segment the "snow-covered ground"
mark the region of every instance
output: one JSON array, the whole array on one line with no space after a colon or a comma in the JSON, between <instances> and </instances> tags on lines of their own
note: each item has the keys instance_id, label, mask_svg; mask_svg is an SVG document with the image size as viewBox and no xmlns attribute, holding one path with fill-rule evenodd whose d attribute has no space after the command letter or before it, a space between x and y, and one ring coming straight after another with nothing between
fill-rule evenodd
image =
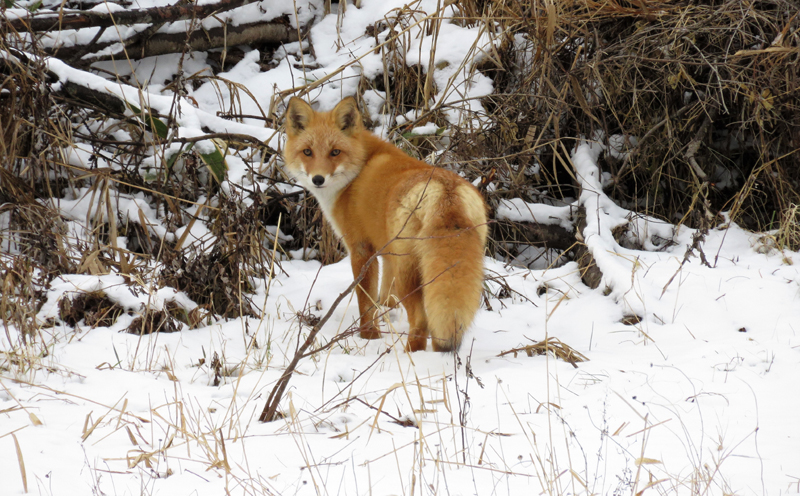
<instances>
[{"instance_id":1,"label":"snow-covered ground","mask_svg":"<svg viewBox=\"0 0 800 496\"><path fill-rule=\"evenodd\" d=\"M487 258L487 274L507 285L505 298L488 297L457 359L430 351L407 355L397 343L408 327L401 313L391 313L384 340L366 342L355 337L301 364L282 407L287 417L267 424L256 421L270 390L292 355L298 336L308 331L295 314L308 304L321 316L351 280L348 261L329 266L300 261L283 263L287 274L273 279L263 319L239 319L194 330L140 337L120 332L133 317L122 316L112 328L43 328L40 337L52 345L37 367L24 374L3 373L0 403L5 494L21 494L22 486L11 431L16 434L31 490L46 494L222 494L434 494L626 493L653 485L653 491L682 494L793 494L800 476L798 368L800 364L800 290L796 254L759 254L757 238L735 228L710 233L703 249L718 265L710 269L693 260L679 269L687 236L669 253L640 252L632 288L619 303L581 284L574 262L547 272L513 269ZM49 302L68 291L104 288L114 300L134 309L147 295L132 296L119 276L69 276L52 286ZM551 357L498 354L548 337L556 338L590 359L574 366ZM643 288L661 288L677 272L672 284L639 324L624 325L625 301L641 298ZM323 332L323 343L358 317L354 301L337 309ZM224 364L222 382L216 387L209 364L216 353ZM488 282L491 291L500 294L498 283ZM167 299L163 289L153 300Z\"/></svg>"},{"instance_id":2,"label":"snow-covered ground","mask_svg":"<svg viewBox=\"0 0 800 496\"><path fill-rule=\"evenodd\" d=\"M582 283L575 262L547 270L522 270L486 257L486 299L457 357L432 352L404 353L402 345L408 326L401 310L390 312L382 341L349 338L300 363L281 408L286 417L266 424L257 421L267 397L310 328L298 311L323 316L352 279L348 260L324 267L314 261L284 261L272 280L261 281L253 298L264 318L240 318L196 329L140 336L120 332L135 318L124 313L112 327L44 325L26 351L15 328L4 326L0 346L6 357L0 372L0 493L53 495L296 494L640 494L799 494L800 485L800 254L775 250L769 239L731 227L710 231L700 245L711 268L694 256L682 264L694 233L648 219L637 219L638 238L649 251L626 249L604 234L627 215L599 193L598 149L584 143L572 156L585 193L580 203L605 215L591 218L584 236L606 278L594 291ZM325 110L356 90L360 74L377 75L384 67L374 37L365 36L365 28L404 6L403 1L363 1L364 7L321 18L322 2L297 1L301 13L319 18L311 31L317 59L298 60L299 44L279 50L278 67L262 74L255 53L221 76L246 86L265 108L276 92L313 81L351 64L309 95ZM443 22L433 63L429 60L435 29L424 37L419 30L442 2L427 0L414 4L419 13L403 24L409 28L407 62L435 69L436 102L465 100L462 110L477 110L479 97L491 92L491 82L463 61L479 59L491 40L478 28ZM112 275L64 275L52 283L38 318L42 325L58 315L58 300L97 289L133 313L175 301L188 310L195 304L170 288L155 288ZM179 121L184 136L202 135L201 127L253 134L260 121L230 126L213 114L230 104L208 83L189 93L200 108L186 105ZM113 206L123 220L145 217L154 236L175 239L142 194L120 196ZM95 212L90 191L77 191L55 203L77 238ZM550 338L558 340L589 359L573 364L548 356L501 353ZM505 216L521 220L539 215L564 226L569 207L528 206L518 201L505 204ZM349 296L336 310L317 340L321 346L357 320L357 304ZM245 165L231 156L228 183L252 187ZM379 113L381 95L372 89L365 97L380 133L388 126ZM141 63L146 70L178 66L167 56ZM470 125L474 112L448 113L452 124ZM169 109L172 98L149 96L151 107ZM260 114L256 101L243 99L241 114ZM209 236L208 230L196 223L189 241ZM258 137L275 140L272 130L262 128ZM65 78L86 78L61 67ZM85 163L75 151L73 166ZM294 66L318 67L305 73Z\"/></svg>"}]
</instances>

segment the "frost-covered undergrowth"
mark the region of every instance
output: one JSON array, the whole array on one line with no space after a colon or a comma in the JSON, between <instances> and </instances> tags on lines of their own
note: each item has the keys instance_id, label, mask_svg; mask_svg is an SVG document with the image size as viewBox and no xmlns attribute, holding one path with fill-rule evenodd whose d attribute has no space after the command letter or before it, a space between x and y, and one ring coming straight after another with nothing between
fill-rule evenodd
<instances>
[{"instance_id":1,"label":"frost-covered undergrowth","mask_svg":"<svg viewBox=\"0 0 800 496\"><path fill-rule=\"evenodd\" d=\"M694 256L682 264L694 233L649 219L636 219L634 236L646 250L623 249L608 235L628 214L605 199L596 162L600 149L584 143L572 156L584 192L579 202L591 212L584 237L612 290L586 288L574 262L551 270L520 270L487 257L487 297L458 357L427 352L408 355L401 350L407 324L401 311L390 312L383 340L368 342L352 337L301 363L281 407L286 417L267 424L256 421L267 397L313 320L304 310L321 317L352 280L348 261L323 267L317 262L285 261L272 279L259 281L252 299L264 318L239 318L196 329L139 336L122 332L144 308L160 310L172 302L190 312L195 305L179 292L119 275L62 275L47 288L35 343L25 348L13 326L4 331L0 403L0 464L3 468L3 494L22 494L25 477L29 492L58 495L209 494L635 494L647 489L664 494L788 494L800 492L800 396L796 380L800 364L800 255L775 251L769 241L733 226L709 232L700 246L711 268ZM255 52L222 76L247 87L262 105L280 91L318 80L359 59L309 94L324 110L355 90L361 75L375 76L384 68L375 39L364 35L366 27L403 6L403 2L364 2L363 8L319 20L311 30L316 59L296 57L300 44L279 50L277 68L261 73ZM407 63L435 69L436 101L465 103L447 116L453 124L470 125L479 97L492 91L490 81L471 69L489 42L482 30L443 22L434 59L430 61L433 33L423 36L413 24L436 12L437 1L419 2L419 17L408 21ZM170 241L184 237L200 251L211 233L200 221L171 231L143 194L119 194L101 209L94 204L92 190L75 190L53 201L78 241L112 209L122 221L146 220L150 234ZM185 105L179 120L182 137L213 131L241 132L277 142L277 135L256 120L237 125L214 115L231 104L209 83L189 92L199 107ZM59 300L98 290L125 311L110 328L59 322ZM549 356L497 355L548 338L556 338L590 359L573 365ZM504 206L506 218L569 225L569 207L529 206L513 200ZM324 328L318 343L323 345L358 319L355 301L347 298ZM223 194L258 182L241 160L231 156ZM168 75L176 65L173 56L141 62L148 74ZM372 89L364 98L380 133L388 124L379 113L381 94ZM105 84L53 63L52 70L98 88ZM152 94L147 97L150 107L168 112L173 99ZM259 114L256 101L242 100L241 114ZM68 159L75 167L89 163L77 150ZM297 8L321 12L321 2L302 2Z\"/></svg>"}]
</instances>

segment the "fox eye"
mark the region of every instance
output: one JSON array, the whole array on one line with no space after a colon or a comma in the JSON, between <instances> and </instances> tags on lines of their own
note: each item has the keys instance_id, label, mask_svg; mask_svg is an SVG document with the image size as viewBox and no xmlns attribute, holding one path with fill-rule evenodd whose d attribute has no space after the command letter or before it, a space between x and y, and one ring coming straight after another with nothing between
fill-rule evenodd
<instances>
[{"instance_id":1,"label":"fox eye","mask_svg":"<svg viewBox=\"0 0 800 496\"><path fill-rule=\"evenodd\" d=\"M338 149L333 149L330 153L331 156L336 156L340 154L340 150Z\"/></svg>"},{"instance_id":2,"label":"fox eye","mask_svg":"<svg viewBox=\"0 0 800 496\"><path fill-rule=\"evenodd\" d=\"M308 148L307 148L303 150L303 153L307 156L311 156L312 154L312 150Z\"/></svg>"}]
</instances>

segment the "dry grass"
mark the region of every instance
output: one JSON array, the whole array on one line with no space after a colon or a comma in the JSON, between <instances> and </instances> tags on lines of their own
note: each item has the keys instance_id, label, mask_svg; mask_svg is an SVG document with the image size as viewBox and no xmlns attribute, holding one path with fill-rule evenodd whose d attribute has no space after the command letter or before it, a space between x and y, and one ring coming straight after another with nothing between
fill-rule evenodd
<instances>
[{"instance_id":1,"label":"dry grass","mask_svg":"<svg viewBox=\"0 0 800 496\"><path fill-rule=\"evenodd\" d=\"M794 251L800 250L800 206L796 204L791 204L783 213L780 224L777 236L776 236L778 244L781 248L788 249Z\"/></svg>"},{"instance_id":2,"label":"dry grass","mask_svg":"<svg viewBox=\"0 0 800 496\"><path fill-rule=\"evenodd\" d=\"M540 356L544 355L546 356L550 355L571 364L577 369L576 363L590 360L586 356L554 337L548 337L547 339L527 345L501 352L498 356L512 355L516 358L519 353L524 353L529 357Z\"/></svg>"},{"instance_id":3,"label":"dry grass","mask_svg":"<svg viewBox=\"0 0 800 496\"><path fill-rule=\"evenodd\" d=\"M713 216L721 210L731 210L735 220L752 229L767 229L800 195L798 115L797 97L800 86L798 20L793 2L777 0L751 4L723 1L678 6L670 2L629 3L625 2L467 2L476 19L494 19L502 25L497 57L486 61L480 69L495 80L495 93L484 102L493 125L477 136L456 136L455 158L472 163L475 157L482 157L481 174L495 173L500 197L520 197L535 201L541 195L559 198L576 196L566 158L578 137L621 135L638 139L627 159L607 159L602 169L610 174L609 194L626 208L698 227L709 221L704 202Z\"/></svg>"}]
</instances>

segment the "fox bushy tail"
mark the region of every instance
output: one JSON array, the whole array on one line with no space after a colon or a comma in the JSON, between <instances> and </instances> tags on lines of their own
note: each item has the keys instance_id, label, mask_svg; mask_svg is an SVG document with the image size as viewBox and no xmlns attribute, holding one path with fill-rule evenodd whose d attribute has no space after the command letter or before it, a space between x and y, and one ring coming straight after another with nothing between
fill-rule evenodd
<instances>
[{"instance_id":1,"label":"fox bushy tail","mask_svg":"<svg viewBox=\"0 0 800 496\"><path fill-rule=\"evenodd\" d=\"M477 192L471 192L467 195L461 195L463 200L469 201L458 214L436 219L430 219L420 232L420 240L416 247L422 279L424 304L428 327L435 351L457 351L464 335L480 306L480 300L483 284L483 259L487 228L482 201Z\"/></svg>"}]
</instances>

